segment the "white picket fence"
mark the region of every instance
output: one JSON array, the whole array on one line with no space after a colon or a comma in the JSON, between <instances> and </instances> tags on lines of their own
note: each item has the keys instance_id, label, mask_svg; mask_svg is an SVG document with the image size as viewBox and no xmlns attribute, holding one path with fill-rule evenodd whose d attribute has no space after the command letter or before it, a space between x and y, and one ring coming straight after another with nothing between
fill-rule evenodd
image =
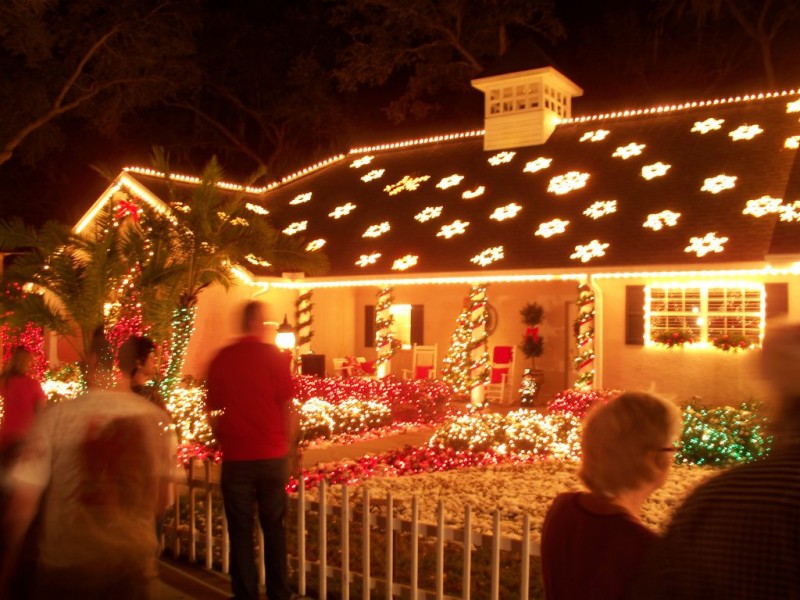
<instances>
[{"instance_id":1,"label":"white picket fence","mask_svg":"<svg viewBox=\"0 0 800 600\"><path fill-rule=\"evenodd\" d=\"M394 499L390 493L385 500L371 499L366 487L362 492L362 510L354 511L350 506L347 485L342 485L338 505L329 502L329 487L322 481L317 500L309 499L302 483L296 494L290 495L290 514L296 515L297 523L296 547L289 546L289 560L297 574L297 588L301 595L308 593L309 574L316 574L317 588L312 592L320 599L327 599L329 586L336 587L335 596L349 600L354 581L360 581L363 600L370 600L375 589L383 592L379 597L447 600L470 599L472 586L472 559L474 550L479 547L491 552L491 589L482 591L481 596L499 600L501 552L509 551L519 553L519 599L529 600L531 557L539 556L539 545L531 539L529 515L523 515L521 540L502 536L500 532L500 510L494 511L492 535L471 531L472 513L470 506L465 507L462 527L457 529L446 527L443 503L439 501L435 523L425 523L419 520L418 497L412 497L409 520L394 518ZM214 551L219 550L222 572L229 573L227 524L223 516L222 535L213 535L214 506L223 511L219 480L220 469L217 465L195 462L190 467L188 480L180 483L171 523L164 530L164 544L179 558L184 551L191 563L197 562L199 545L202 540L204 565L209 570L214 569ZM433 543L435 555L435 589L422 589L419 580L420 539ZM461 596L445 595L445 552L460 552L462 568ZM400 533L409 539L407 583L399 583L396 570L396 538ZM338 515L338 554L341 558L339 566L328 563L330 526ZM361 570L351 568L350 557L352 530L360 525ZM310 519L317 519L317 558L313 560L307 558ZM385 559L382 576L373 576L371 558L380 552ZM203 514L205 529L201 538L198 528L198 496L205 499ZM261 585L265 578L262 552L257 552ZM188 508L188 522L181 522L181 508ZM265 543L261 531L257 527L259 547ZM377 543L384 543L384 549L372 547Z\"/></svg>"}]
</instances>

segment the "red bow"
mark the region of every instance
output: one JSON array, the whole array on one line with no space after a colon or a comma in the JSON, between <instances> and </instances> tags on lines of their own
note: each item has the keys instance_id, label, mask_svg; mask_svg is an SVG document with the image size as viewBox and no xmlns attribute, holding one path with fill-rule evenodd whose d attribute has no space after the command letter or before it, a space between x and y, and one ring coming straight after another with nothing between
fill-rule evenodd
<instances>
[{"instance_id":1,"label":"red bow","mask_svg":"<svg viewBox=\"0 0 800 600\"><path fill-rule=\"evenodd\" d=\"M117 220L121 220L129 215L133 217L134 221L139 222L139 208L135 203L124 200L120 200L117 204L116 209L116 216Z\"/></svg>"},{"instance_id":2,"label":"red bow","mask_svg":"<svg viewBox=\"0 0 800 600\"><path fill-rule=\"evenodd\" d=\"M539 327L528 327L525 333L524 337L528 338L532 338L532 342L536 344L539 340Z\"/></svg>"}]
</instances>

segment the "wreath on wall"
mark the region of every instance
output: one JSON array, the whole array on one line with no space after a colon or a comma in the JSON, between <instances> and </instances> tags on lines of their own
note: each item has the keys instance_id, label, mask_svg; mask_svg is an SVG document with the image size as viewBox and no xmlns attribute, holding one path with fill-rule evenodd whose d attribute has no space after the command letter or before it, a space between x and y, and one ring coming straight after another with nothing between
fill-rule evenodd
<instances>
[{"instance_id":1,"label":"wreath on wall","mask_svg":"<svg viewBox=\"0 0 800 600\"><path fill-rule=\"evenodd\" d=\"M526 304L520 311L521 320L527 327L523 335L523 339L520 348L527 358L534 359L542 355L544 348L544 341L542 336L540 335L539 326L544 317L544 308L538 303L532 302Z\"/></svg>"}]
</instances>

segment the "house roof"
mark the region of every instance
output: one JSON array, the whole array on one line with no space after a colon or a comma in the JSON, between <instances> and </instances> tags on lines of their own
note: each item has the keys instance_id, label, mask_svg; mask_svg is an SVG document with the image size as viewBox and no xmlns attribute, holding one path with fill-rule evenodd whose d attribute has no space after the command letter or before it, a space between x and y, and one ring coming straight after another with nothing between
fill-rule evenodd
<instances>
[{"instance_id":1,"label":"house roof","mask_svg":"<svg viewBox=\"0 0 800 600\"><path fill-rule=\"evenodd\" d=\"M482 132L471 132L444 139L357 149L309 173L264 190L252 190L253 202L267 208L271 222L287 235L300 235L330 256L331 277L418 277L439 274L523 273L574 270L583 272L625 270L671 265L693 270L737 264L763 265L770 255L800 255L800 168L796 147L800 137L800 99L795 92L569 120L558 125L547 143L506 152L483 151ZM149 187L155 178L139 173L134 176Z\"/></svg>"}]
</instances>

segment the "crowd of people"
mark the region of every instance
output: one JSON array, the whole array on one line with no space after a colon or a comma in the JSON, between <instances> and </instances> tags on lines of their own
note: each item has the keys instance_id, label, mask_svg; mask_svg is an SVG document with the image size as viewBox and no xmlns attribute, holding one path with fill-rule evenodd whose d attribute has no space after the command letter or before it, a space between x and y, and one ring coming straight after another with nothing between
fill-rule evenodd
<instances>
[{"instance_id":1,"label":"crowd of people","mask_svg":"<svg viewBox=\"0 0 800 600\"><path fill-rule=\"evenodd\" d=\"M579 475L586 491L560 494L553 500L542 527L541 556L544 588L547 600L684 599L800 599L800 323L769 326L760 354L762 374L777 392L772 414L774 446L767 458L726 470L699 486L678 508L663 535L650 529L640 519L646 499L665 483L679 443L682 425L680 412L673 403L650 394L630 391L594 408L584 421ZM122 343L115 356L101 331L97 333L86 358L87 391L80 398L45 408L45 393L32 375L33 355L23 348L14 349L0 375L0 388L5 414L0 432L0 598L155 598L159 536L163 513L172 502L177 465L175 436L163 400L149 383L156 377L155 344L138 335ZM249 301L241 314L241 337L215 355L208 368L206 407L211 425L223 452L222 491L230 538L231 587L235 599L257 599L259 592L253 541L256 519L263 531L267 597L271 600L294 598L288 579L285 520L290 448L298 427L290 409L292 390L289 357L265 340L265 306Z\"/></svg>"}]
</instances>

